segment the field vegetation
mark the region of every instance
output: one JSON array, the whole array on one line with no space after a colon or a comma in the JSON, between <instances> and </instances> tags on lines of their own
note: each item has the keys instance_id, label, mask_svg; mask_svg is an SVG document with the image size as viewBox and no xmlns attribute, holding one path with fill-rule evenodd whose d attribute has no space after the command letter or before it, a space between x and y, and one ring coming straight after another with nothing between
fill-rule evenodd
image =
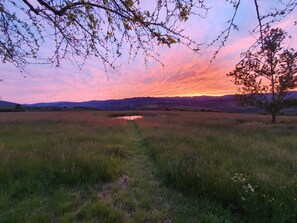
<instances>
[{"instance_id":1,"label":"field vegetation","mask_svg":"<svg viewBox=\"0 0 297 223\"><path fill-rule=\"evenodd\" d=\"M15 114L11 113L1 114L0 155L0 208L1 212L0 222L71 222L75 220L79 221L83 219L90 220L99 213L103 216L102 220L112 218L117 218L118 213L114 213L110 207L101 204L99 200L94 202L94 191L104 183L118 178L124 172L124 165L123 161L127 153L125 149L127 142L125 135L125 126L118 124L114 127L112 122L94 117L90 114L72 113L56 113L25 113Z\"/></svg>"},{"instance_id":2,"label":"field vegetation","mask_svg":"<svg viewBox=\"0 0 297 223\"><path fill-rule=\"evenodd\" d=\"M184 222L294 222L297 218L297 134L297 117L280 117L278 124L270 125L270 116L197 112L137 112L143 119L129 121L114 119L122 113L86 111L82 112L50 112L0 113L0 136L0 222ZM132 113L125 110L124 115Z\"/></svg>"},{"instance_id":3,"label":"field vegetation","mask_svg":"<svg viewBox=\"0 0 297 223\"><path fill-rule=\"evenodd\" d=\"M188 194L205 196L220 203L226 207L230 208L232 212L241 214L247 222L295 222L297 218L297 137L296 133L297 127L297 119L293 117L282 118L279 124L273 125L269 124L269 119L265 116L215 113L179 113L163 118L146 118L139 123L146 137L144 142L157 166L159 176L166 185L172 186Z\"/></svg>"}]
</instances>

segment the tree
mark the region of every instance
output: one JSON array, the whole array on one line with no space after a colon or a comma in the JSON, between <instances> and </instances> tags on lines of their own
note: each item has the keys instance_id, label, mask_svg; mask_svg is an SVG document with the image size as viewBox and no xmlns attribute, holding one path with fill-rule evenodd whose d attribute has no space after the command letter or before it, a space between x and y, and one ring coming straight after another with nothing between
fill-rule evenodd
<instances>
[{"instance_id":1,"label":"tree","mask_svg":"<svg viewBox=\"0 0 297 223\"><path fill-rule=\"evenodd\" d=\"M15 106L13 110L15 112L24 112L25 110L25 108L21 105L19 104L15 104Z\"/></svg>"},{"instance_id":2,"label":"tree","mask_svg":"<svg viewBox=\"0 0 297 223\"><path fill-rule=\"evenodd\" d=\"M201 45L185 35L180 25L188 20L191 15L197 15L205 18L209 9L207 0L158 0L152 1L126 0L6 0L0 2L0 58L3 63L8 62L13 64L22 71L26 71L26 65L32 63L50 63L60 66L60 62L64 59L68 59L82 65L91 56L99 57L105 65L115 68L114 61L122 55L123 51L128 51L131 60L141 52L144 56L145 64L149 57L159 61L158 55L154 49L156 45L165 45L169 47L173 44L180 43L187 46L194 51L198 51ZM297 0L278 0L283 8L272 9L272 11L260 13L258 4L259 0L253 0L256 9L260 28L265 24L269 24L279 20L293 11L297 5ZM225 0L225 3L233 7L234 12L227 21L227 28L220 33L216 39L208 44L213 45L218 42L218 49L214 54L214 58L224 45L232 29L239 29L235 23L237 12L242 0ZM45 46L51 50L49 56L44 54L39 50Z\"/></svg>"},{"instance_id":3,"label":"tree","mask_svg":"<svg viewBox=\"0 0 297 223\"><path fill-rule=\"evenodd\" d=\"M272 123L275 123L277 113L286 105L287 95L289 91L297 87L297 53L292 48L288 49L284 49L283 46L285 40L287 36L286 32L279 28L271 29L269 27L263 30L263 35L260 40L260 49L256 52L249 51L245 53L243 59L238 63L233 71L227 74L227 76L231 77L236 85L240 86L238 90L239 91L238 95L239 102L243 105L249 105L263 108L268 112L272 114Z\"/></svg>"}]
</instances>

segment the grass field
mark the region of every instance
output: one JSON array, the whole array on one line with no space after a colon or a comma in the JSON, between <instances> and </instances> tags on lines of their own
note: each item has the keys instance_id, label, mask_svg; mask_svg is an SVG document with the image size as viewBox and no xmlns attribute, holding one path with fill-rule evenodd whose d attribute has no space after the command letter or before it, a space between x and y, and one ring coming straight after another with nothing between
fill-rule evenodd
<instances>
[{"instance_id":1,"label":"grass field","mask_svg":"<svg viewBox=\"0 0 297 223\"><path fill-rule=\"evenodd\" d=\"M297 117L280 117L278 125L270 125L270 116L216 113L182 112L137 112L144 115L143 119L134 121L116 120L112 112L83 112L0 113L0 222L167 222L297 222Z\"/></svg>"}]
</instances>

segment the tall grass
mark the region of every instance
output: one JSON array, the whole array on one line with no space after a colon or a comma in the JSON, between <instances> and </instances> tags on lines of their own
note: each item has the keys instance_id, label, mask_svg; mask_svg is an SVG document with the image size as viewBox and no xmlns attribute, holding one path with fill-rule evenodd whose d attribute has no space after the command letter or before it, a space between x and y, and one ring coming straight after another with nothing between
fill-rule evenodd
<instances>
[{"instance_id":1,"label":"tall grass","mask_svg":"<svg viewBox=\"0 0 297 223\"><path fill-rule=\"evenodd\" d=\"M179 116L169 116L154 118L148 118L140 122L146 138L144 143L158 167L158 173L165 183L192 195L197 194L203 195L219 202L245 217L246 221L263 222L295 222L297 218L297 151L296 118L282 119L282 123L273 126L266 123L266 116L227 114L179 113Z\"/></svg>"},{"instance_id":2,"label":"tall grass","mask_svg":"<svg viewBox=\"0 0 297 223\"><path fill-rule=\"evenodd\" d=\"M74 116L70 113L58 114L58 118L48 118L53 113L36 113L28 113L1 120L0 141L0 213L1 211L0 222L42 222L59 221L72 222L77 219L93 221L92 219L96 214L103 215L102 222L105 216L108 220L108 206L103 214L97 211L100 201L90 202L93 198L92 191L99 187L105 182L113 180L123 174L125 168L124 161L128 153L125 144L127 140L125 134L126 128L120 123L114 123L104 119L94 118L94 114L84 113ZM72 213L66 218L65 211ZM79 200L84 200L88 205L84 204ZM80 206L85 207L79 212ZM34 209L40 212L30 211Z\"/></svg>"},{"instance_id":3,"label":"tall grass","mask_svg":"<svg viewBox=\"0 0 297 223\"><path fill-rule=\"evenodd\" d=\"M0 113L0 222L131 222L145 219L146 214L142 209L130 211L135 206L134 196L154 193L139 192L139 188L131 183L129 190L124 188L116 197L114 193L122 187L118 186L118 178L132 172L137 175L137 169L127 170L145 160L145 153L138 155L138 150L145 147L156 164L158 176L168 185L194 197L204 197L206 201L213 200L214 214L207 211L202 213L199 219L208 222L224 222L224 216L229 216L226 221L232 221L230 214L220 216L222 204L248 222L295 222L297 217L297 149L297 121L296 117L281 117L279 125L269 125L270 117L263 116L215 113L168 112L156 112L152 115L142 112L146 117L132 126L123 121L110 118L107 113L97 112L51 112L49 113ZM139 197L139 202L144 208L152 205L150 199ZM151 179L138 179L146 186L141 189L149 191L153 189L146 183ZM108 203L104 198L104 193L114 197ZM170 190L170 197L180 197L174 190ZM107 189L109 185L115 185L115 191ZM211 210L212 202L206 202L208 205L206 209ZM187 209L179 205L181 212ZM143 160L132 160L143 156ZM132 176L125 177L133 182ZM121 204L129 207L129 212ZM143 145L139 144L144 136ZM133 196L127 192L133 190ZM139 135L131 130L139 131ZM144 167L148 163L142 163Z\"/></svg>"}]
</instances>

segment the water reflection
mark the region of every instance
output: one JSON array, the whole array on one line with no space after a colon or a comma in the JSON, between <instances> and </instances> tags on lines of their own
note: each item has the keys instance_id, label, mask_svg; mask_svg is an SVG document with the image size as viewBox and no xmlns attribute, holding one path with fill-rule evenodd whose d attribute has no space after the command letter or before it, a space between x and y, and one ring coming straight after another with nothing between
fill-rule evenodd
<instances>
[{"instance_id":1,"label":"water reflection","mask_svg":"<svg viewBox=\"0 0 297 223\"><path fill-rule=\"evenodd\" d=\"M133 115L129 116L120 116L115 119L120 119L129 120L129 121L143 118L143 116L139 115Z\"/></svg>"}]
</instances>

